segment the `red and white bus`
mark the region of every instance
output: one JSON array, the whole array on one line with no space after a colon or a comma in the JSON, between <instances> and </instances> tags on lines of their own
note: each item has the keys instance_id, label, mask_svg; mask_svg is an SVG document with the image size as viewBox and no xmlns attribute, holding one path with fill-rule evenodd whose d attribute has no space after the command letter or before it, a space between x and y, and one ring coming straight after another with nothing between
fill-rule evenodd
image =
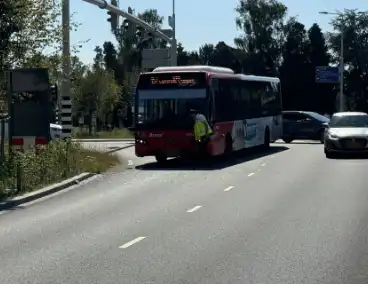
<instances>
[{"instance_id":1,"label":"red and white bus","mask_svg":"<svg viewBox=\"0 0 368 284\"><path fill-rule=\"evenodd\" d=\"M215 156L247 148L263 145L267 147L282 136L282 103L280 87L280 80L276 78L237 74L232 69L210 66L180 66L176 67L159 67L148 73L142 73L139 78L136 89L134 103L134 115L136 136L135 143L135 152L138 157L149 156L155 156L158 162L163 162L169 157L176 157L196 151L192 125L188 120L188 107L197 109L205 115L211 125L214 132L207 147L208 154Z\"/></svg>"}]
</instances>

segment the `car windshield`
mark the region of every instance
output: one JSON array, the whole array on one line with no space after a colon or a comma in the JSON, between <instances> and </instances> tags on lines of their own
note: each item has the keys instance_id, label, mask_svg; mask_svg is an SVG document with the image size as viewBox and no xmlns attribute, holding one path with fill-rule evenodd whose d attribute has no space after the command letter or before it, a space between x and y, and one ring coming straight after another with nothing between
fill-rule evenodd
<instances>
[{"instance_id":1,"label":"car windshield","mask_svg":"<svg viewBox=\"0 0 368 284\"><path fill-rule=\"evenodd\" d=\"M325 123L329 123L330 121L331 120L327 117L314 112L306 112L306 114L307 114L313 118L321 122Z\"/></svg>"},{"instance_id":2,"label":"car windshield","mask_svg":"<svg viewBox=\"0 0 368 284\"><path fill-rule=\"evenodd\" d=\"M333 116L330 122L330 127L336 128L349 127L355 127L364 128L368 127L368 115L348 115L344 116Z\"/></svg>"}]
</instances>

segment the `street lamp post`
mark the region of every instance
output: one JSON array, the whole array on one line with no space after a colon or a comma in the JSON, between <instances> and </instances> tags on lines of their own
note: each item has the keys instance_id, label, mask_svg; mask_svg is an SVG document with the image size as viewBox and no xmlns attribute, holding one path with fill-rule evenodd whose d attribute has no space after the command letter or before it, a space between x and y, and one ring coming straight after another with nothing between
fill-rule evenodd
<instances>
[{"instance_id":1,"label":"street lamp post","mask_svg":"<svg viewBox=\"0 0 368 284\"><path fill-rule=\"evenodd\" d=\"M341 112L344 111L345 107L344 90L344 27L342 23L341 27L341 31L340 48L340 102L340 110Z\"/></svg>"}]
</instances>

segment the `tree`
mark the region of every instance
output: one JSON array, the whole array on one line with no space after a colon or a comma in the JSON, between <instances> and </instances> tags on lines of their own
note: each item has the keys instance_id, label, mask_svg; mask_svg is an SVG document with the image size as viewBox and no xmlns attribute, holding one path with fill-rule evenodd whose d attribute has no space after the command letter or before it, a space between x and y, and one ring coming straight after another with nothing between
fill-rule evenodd
<instances>
[{"instance_id":1,"label":"tree","mask_svg":"<svg viewBox=\"0 0 368 284\"><path fill-rule=\"evenodd\" d=\"M368 92L367 88L368 82L368 14L361 14L354 10L347 10L335 18L332 22L335 32L329 34L330 40L330 46L333 51L333 57L336 63L337 62L340 54L340 43L342 33L344 38L344 51L345 75L345 88L344 92L347 97L347 101L351 109L367 111L368 107L367 98L368 100Z\"/></svg>"},{"instance_id":2,"label":"tree","mask_svg":"<svg viewBox=\"0 0 368 284\"><path fill-rule=\"evenodd\" d=\"M86 113L90 114L94 111L96 111L100 122L106 123L113 112L115 105L120 101L120 87L115 82L114 74L110 71L95 65L95 66L87 70L82 78L81 77L80 86L75 91L75 95L73 98L74 113L81 115Z\"/></svg>"},{"instance_id":3,"label":"tree","mask_svg":"<svg viewBox=\"0 0 368 284\"><path fill-rule=\"evenodd\" d=\"M104 66L104 61L103 50L100 46L96 46L94 50L96 53L96 54L93 61L93 68L96 69L102 69Z\"/></svg>"},{"instance_id":4,"label":"tree","mask_svg":"<svg viewBox=\"0 0 368 284\"><path fill-rule=\"evenodd\" d=\"M19 8L17 4L13 1L9 0L4 0L0 2L0 23L1 21L0 30L0 36L1 34L0 41L0 68L4 68L4 61L9 52L11 44L11 38L13 34L19 31L20 18L19 15Z\"/></svg>"},{"instance_id":5,"label":"tree","mask_svg":"<svg viewBox=\"0 0 368 284\"><path fill-rule=\"evenodd\" d=\"M177 48L178 57L177 55L178 61L178 65L180 66L184 66L188 65L189 59L189 54L186 50L185 52L183 45L180 43L178 43Z\"/></svg>"},{"instance_id":6,"label":"tree","mask_svg":"<svg viewBox=\"0 0 368 284\"><path fill-rule=\"evenodd\" d=\"M330 64L331 57L329 53L325 38L319 25L315 23L308 31L308 39L309 37L308 50L309 63L308 70L308 84L310 91L310 96L314 102L315 110L324 113L333 113L335 108L335 98L334 85L328 84L322 84L316 83L315 78L315 70L317 66L329 66Z\"/></svg>"},{"instance_id":7,"label":"tree","mask_svg":"<svg viewBox=\"0 0 368 284\"><path fill-rule=\"evenodd\" d=\"M205 44L199 48L199 57L202 64L209 65L215 65L213 61L214 52L215 50L215 46L212 44Z\"/></svg>"},{"instance_id":8,"label":"tree","mask_svg":"<svg viewBox=\"0 0 368 284\"><path fill-rule=\"evenodd\" d=\"M237 47L246 53L248 63L243 62L243 66L248 68L248 72L257 75L267 75L276 74L276 69L281 57L281 48L283 43L284 33L284 20L286 15L287 9L285 5L275 0L241 0L236 10L237 13L236 22L237 27L243 34L234 40Z\"/></svg>"},{"instance_id":9,"label":"tree","mask_svg":"<svg viewBox=\"0 0 368 284\"><path fill-rule=\"evenodd\" d=\"M103 57L106 68L113 71L116 70L118 63L118 58L116 49L112 42L105 42L103 45Z\"/></svg>"},{"instance_id":10,"label":"tree","mask_svg":"<svg viewBox=\"0 0 368 284\"><path fill-rule=\"evenodd\" d=\"M292 18L290 19L285 28L286 36L286 41L283 47L283 62L280 68L280 74L283 90L283 100L284 108L288 109L295 108L295 109L308 110L311 106L309 102L310 91L307 87L305 74L308 73L308 58L306 53L308 45L307 34L304 25Z\"/></svg>"},{"instance_id":11,"label":"tree","mask_svg":"<svg viewBox=\"0 0 368 284\"><path fill-rule=\"evenodd\" d=\"M165 47L166 43L159 39L157 39L154 35L150 41L145 40L144 34L138 35L137 28L133 23L129 23L128 28L122 24L120 28L116 31L114 33L118 43L117 53L118 55L118 62L116 70L116 73L119 73L119 77L123 81L124 72L132 72L134 68L139 67L140 69L141 62L141 58L140 53L142 48L146 48L151 47L155 48L158 47ZM163 23L164 17L160 16L156 9L148 9L143 12L138 14L137 17L143 20L148 23L156 29L160 29Z\"/></svg>"},{"instance_id":12,"label":"tree","mask_svg":"<svg viewBox=\"0 0 368 284\"><path fill-rule=\"evenodd\" d=\"M230 47L223 42L220 42L215 46L212 57L212 62L217 66L225 67L233 69L235 72L240 73L242 72L241 59L242 59L240 56L241 52L236 50L236 49Z\"/></svg>"},{"instance_id":13,"label":"tree","mask_svg":"<svg viewBox=\"0 0 368 284\"><path fill-rule=\"evenodd\" d=\"M164 22L164 17L163 17L159 15L157 10L155 9L148 9L143 12L144 13L138 14L138 18L139 18L151 25L154 29L158 30L162 28L163 20ZM162 47L160 48L166 47L167 43L161 39L157 38L153 33L152 38L152 39L147 41L142 47L149 47L153 48ZM137 38L138 43L143 41L144 39L142 36L141 38Z\"/></svg>"},{"instance_id":14,"label":"tree","mask_svg":"<svg viewBox=\"0 0 368 284\"><path fill-rule=\"evenodd\" d=\"M20 20L18 3L14 1L8 0L0 1L0 64L0 113L4 111L6 107L5 93L1 92L5 87L5 79L2 77L5 71L8 67L8 57L10 52L11 44L11 38L13 34L19 31L19 26Z\"/></svg>"},{"instance_id":15,"label":"tree","mask_svg":"<svg viewBox=\"0 0 368 284\"><path fill-rule=\"evenodd\" d=\"M54 48L59 51L61 47L61 42L63 30L60 23L61 6L53 0L38 1L26 0L12 1L17 3L16 12L18 24L18 28L16 33L14 33L10 44L9 60L12 65L19 66L34 66L40 63L33 60L41 59L34 56L34 54L41 53L47 48Z\"/></svg>"},{"instance_id":16,"label":"tree","mask_svg":"<svg viewBox=\"0 0 368 284\"><path fill-rule=\"evenodd\" d=\"M179 42L177 51L179 65L196 65L201 64L228 67L239 73L267 76L277 76L281 78L285 108L312 110L320 112L334 112L333 102L336 92L334 85L320 84L315 83L315 66L326 66L337 62L339 50L339 28L343 23L345 28L346 46L347 53L346 58L346 89L356 98L360 98L360 106L366 103L366 96L362 97L362 93L366 93L368 60L368 46L367 17L350 11L335 19L333 24L336 32L329 35L330 47L326 43L325 38L319 26L315 23L307 32L304 25L295 18L286 19L287 7L277 0L240 0L237 9L236 25L241 32L240 36L234 39L235 49L221 41L216 44L205 43L197 50L187 50ZM141 49L146 48L166 47L166 43L152 35L152 40L147 40L144 33L138 36L137 27L131 24L128 30L123 26L115 33L118 43L115 48L113 43L109 42L103 43L103 48L96 49L96 61L95 66L114 71L116 81L121 87L121 99L114 112L128 109L132 99L132 86L136 84L141 65ZM162 27L163 19L155 9L148 9L137 16L158 29ZM329 52L329 47L333 51L331 56Z\"/></svg>"}]
</instances>

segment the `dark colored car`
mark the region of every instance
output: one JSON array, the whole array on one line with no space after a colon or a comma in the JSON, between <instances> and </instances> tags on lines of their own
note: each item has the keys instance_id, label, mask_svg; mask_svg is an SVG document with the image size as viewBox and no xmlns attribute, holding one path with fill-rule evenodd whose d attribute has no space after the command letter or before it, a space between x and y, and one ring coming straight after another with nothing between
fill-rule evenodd
<instances>
[{"instance_id":1,"label":"dark colored car","mask_svg":"<svg viewBox=\"0 0 368 284\"><path fill-rule=\"evenodd\" d=\"M327 127L330 120L329 118L314 112L304 111L284 111L283 114L283 138L282 138L285 143L291 143L293 140L298 139L318 140L322 143L324 143L324 132Z\"/></svg>"},{"instance_id":2,"label":"dark colored car","mask_svg":"<svg viewBox=\"0 0 368 284\"><path fill-rule=\"evenodd\" d=\"M328 127L325 132L324 153L325 151L326 158L333 158L339 154L344 153L368 153L368 114L360 112L341 112L333 115L331 119Z\"/></svg>"}]
</instances>

